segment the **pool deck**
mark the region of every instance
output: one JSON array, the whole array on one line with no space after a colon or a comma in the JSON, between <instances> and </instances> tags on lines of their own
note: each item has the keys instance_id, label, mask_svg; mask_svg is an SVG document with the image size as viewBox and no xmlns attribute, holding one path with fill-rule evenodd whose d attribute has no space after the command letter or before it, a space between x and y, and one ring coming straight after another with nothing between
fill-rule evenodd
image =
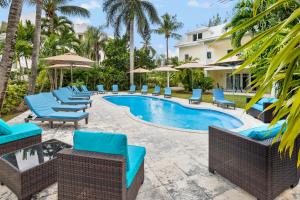
<instances>
[{"instance_id":1,"label":"pool deck","mask_svg":"<svg viewBox=\"0 0 300 200\"><path fill-rule=\"evenodd\" d=\"M210 199L223 200L227 199L246 200L251 200L255 198L219 175L212 174L208 172L208 136L207 132L192 133L183 130L167 129L142 122L130 114L126 108L113 105L101 98L101 95L96 95L92 97L93 101L93 106L86 111L90 113L89 124L85 126L84 121L80 121L80 129L86 130L112 132L117 133L123 133L127 135L129 144L145 146L147 150L147 154L145 160L145 180L136 199L141 200L195 200ZM72 134L74 130L73 124L69 123L65 124L59 123L55 124L54 129L50 129L48 123L36 123L44 128L43 140L56 139L72 144ZM247 115L243 110L239 109L235 110L219 108L207 103L202 103L199 105L192 105L192 107L199 108L209 108L223 111L236 117L246 123L241 129L261 125L261 122ZM35 199L49 200L53 200L57 199L57 184L54 185L44 190L37 195ZM293 200L300 199L300 184L293 189L288 189L276 199L280 200ZM0 200L14 200L18 198L5 186L0 186ZM9 123L22 123L29 112L26 112L11 120ZM183 99L174 98L170 99L190 107L187 100Z\"/></svg>"}]
</instances>

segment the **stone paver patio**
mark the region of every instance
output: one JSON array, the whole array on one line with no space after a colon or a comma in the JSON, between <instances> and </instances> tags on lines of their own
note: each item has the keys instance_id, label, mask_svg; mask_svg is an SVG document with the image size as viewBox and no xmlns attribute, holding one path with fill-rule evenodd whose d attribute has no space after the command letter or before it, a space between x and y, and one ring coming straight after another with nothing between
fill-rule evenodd
<instances>
[{"instance_id":1,"label":"stone paver patio","mask_svg":"<svg viewBox=\"0 0 300 200\"><path fill-rule=\"evenodd\" d=\"M116 106L103 100L100 96L93 96L93 107L87 110L90 114L89 124L85 125L83 121L79 124L81 129L99 131L122 133L127 134L129 144L145 146L147 150L145 165L145 180L137 198L139 200L173 200L230 199L237 199L250 200L255 198L220 176L208 173L208 133L194 133L156 127L139 121L135 119L128 113L128 109ZM56 124L54 129L50 129L48 123L40 124L44 130L43 141L54 138L72 144L72 134L74 129L72 124ZM249 127L262 123L247 115L240 109L225 111L247 122L243 128ZM52 200L57 199L57 183L37 195L35 199ZM300 184L296 188L287 190L277 198L281 200L294 199L300 199ZM0 199L16 200L16 196L5 186L0 186ZM28 111L12 120L8 123L21 123L29 113ZM215 107L210 104L202 103L194 107L208 107L223 110ZM183 100L174 98L173 100L187 104L187 100Z\"/></svg>"}]
</instances>

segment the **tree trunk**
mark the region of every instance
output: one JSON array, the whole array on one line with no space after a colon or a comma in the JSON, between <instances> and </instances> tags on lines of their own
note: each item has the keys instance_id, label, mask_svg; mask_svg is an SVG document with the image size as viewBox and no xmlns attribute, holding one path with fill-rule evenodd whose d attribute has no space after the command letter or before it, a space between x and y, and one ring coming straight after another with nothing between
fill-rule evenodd
<instances>
[{"instance_id":1,"label":"tree trunk","mask_svg":"<svg viewBox=\"0 0 300 200\"><path fill-rule=\"evenodd\" d=\"M13 62L13 58L15 54L16 37L17 37L18 24L20 19L21 11L22 13L23 0L12 0L9 12L8 21L7 27L5 44L1 61L0 66L0 108L2 108L3 103L6 91L9 78Z\"/></svg>"},{"instance_id":2,"label":"tree trunk","mask_svg":"<svg viewBox=\"0 0 300 200\"><path fill-rule=\"evenodd\" d=\"M130 85L133 85L134 83L134 72L133 74L134 66L134 17L130 22Z\"/></svg>"},{"instance_id":3,"label":"tree trunk","mask_svg":"<svg viewBox=\"0 0 300 200\"><path fill-rule=\"evenodd\" d=\"M32 55L32 59L31 74L29 80L29 85L28 94L34 94L35 90L36 81L37 75L38 62L40 46L41 28L41 22L42 4L42 0L36 0L36 11L35 28L33 46Z\"/></svg>"},{"instance_id":4,"label":"tree trunk","mask_svg":"<svg viewBox=\"0 0 300 200\"><path fill-rule=\"evenodd\" d=\"M166 65L168 65L169 59L169 39L170 38L166 37L166 57L167 57L166 61Z\"/></svg>"}]
</instances>

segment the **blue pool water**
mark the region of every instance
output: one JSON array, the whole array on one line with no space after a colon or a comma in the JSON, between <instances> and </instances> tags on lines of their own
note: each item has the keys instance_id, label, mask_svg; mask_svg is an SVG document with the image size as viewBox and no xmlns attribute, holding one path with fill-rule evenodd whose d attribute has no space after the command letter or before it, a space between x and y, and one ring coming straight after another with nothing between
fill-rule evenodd
<instances>
[{"instance_id":1,"label":"blue pool water","mask_svg":"<svg viewBox=\"0 0 300 200\"><path fill-rule=\"evenodd\" d=\"M178 128L196 130L208 130L208 126L216 126L228 129L232 129L237 128L244 124L238 119L230 115L220 112L212 110L204 109L195 109L186 107L174 102L151 97L141 96L129 96L108 96L102 97L112 103L120 106L124 106L129 107L131 113L135 116L145 121L160 125Z\"/></svg>"}]
</instances>

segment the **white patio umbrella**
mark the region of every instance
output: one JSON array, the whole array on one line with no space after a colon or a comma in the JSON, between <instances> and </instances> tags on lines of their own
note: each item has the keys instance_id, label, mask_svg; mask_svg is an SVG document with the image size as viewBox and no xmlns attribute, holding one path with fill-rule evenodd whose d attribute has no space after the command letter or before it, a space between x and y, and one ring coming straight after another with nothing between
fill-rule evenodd
<instances>
[{"instance_id":1,"label":"white patio umbrella","mask_svg":"<svg viewBox=\"0 0 300 200\"><path fill-rule=\"evenodd\" d=\"M130 72L140 74L152 72L149 70L145 69L141 67L138 68L133 70L129 72L130 74ZM141 75L140 77L140 89L141 87Z\"/></svg>"},{"instance_id":2,"label":"white patio umbrella","mask_svg":"<svg viewBox=\"0 0 300 200\"><path fill-rule=\"evenodd\" d=\"M196 62L198 61L191 61L193 62L189 62L181 65L177 67L174 68L179 69L191 69L192 83L192 89L193 87L193 69L202 69L207 68L210 66L206 66L204 63Z\"/></svg>"},{"instance_id":3,"label":"white patio umbrella","mask_svg":"<svg viewBox=\"0 0 300 200\"><path fill-rule=\"evenodd\" d=\"M66 69L71 68L71 78L73 83L73 76L72 69L75 68L87 69L91 69L92 67L88 65L78 65L62 64L56 64L54 65L48 66L45 68L50 69L54 69L55 75L54 74L55 78L55 85L57 82L57 69L60 69L60 87L62 87L63 79L63 69Z\"/></svg>"},{"instance_id":4,"label":"white patio umbrella","mask_svg":"<svg viewBox=\"0 0 300 200\"><path fill-rule=\"evenodd\" d=\"M153 69L152 71L157 72L167 72L167 87L169 87L169 84L170 72L176 72L179 70L174 69L172 65L166 65L168 66L164 66Z\"/></svg>"},{"instance_id":5,"label":"white patio umbrella","mask_svg":"<svg viewBox=\"0 0 300 200\"><path fill-rule=\"evenodd\" d=\"M65 54L56 56L45 58L44 59L46 62L46 64L53 65L59 64L62 65L62 64L69 65L69 67L71 70L71 81L73 84L73 70L74 66L78 65L81 66L87 65L89 66L93 64L95 62L87 58L79 56L79 55L72 53L67 53Z\"/></svg>"}]
</instances>

